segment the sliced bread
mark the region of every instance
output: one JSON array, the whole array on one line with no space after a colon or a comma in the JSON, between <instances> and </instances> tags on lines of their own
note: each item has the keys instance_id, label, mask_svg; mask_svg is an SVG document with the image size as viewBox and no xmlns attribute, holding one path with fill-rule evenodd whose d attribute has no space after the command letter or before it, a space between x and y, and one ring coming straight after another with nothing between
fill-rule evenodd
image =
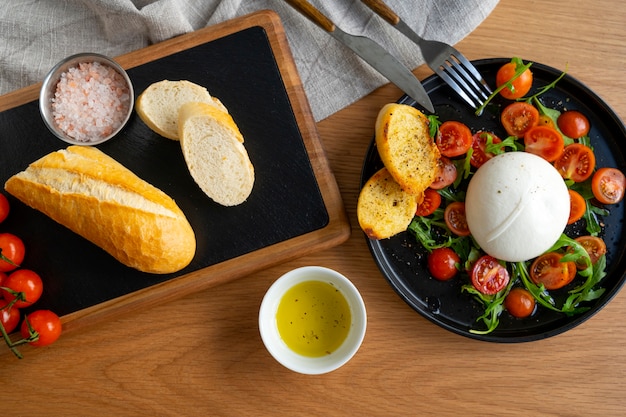
<instances>
[{"instance_id":1,"label":"sliced bread","mask_svg":"<svg viewBox=\"0 0 626 417\"><path fill-rule=\"evenodd\" d=\"M366 182L359 195L357 205L357 216L360 227L370 239L381 239L388 238L406 230L414 216L418 205L422 198L416 195L405 192L394 179L385 167L378 171Z\"/></svg>"},{"instance_id":2,"label":"sliced bread","mask_svg":"<svg viewBox=\"0 0 626 417\"><path fill-rule=\"evenodd\" d=\"M243 203L251 193L254 182L254 169L243 143L243 137L231 116L227 113L210 104L199 102L192 102L181 105L179 113L178 126L180 141L184 157L191 175L200 188L214 201L225 206L233 206Z\"/></svg>"},{"instance_id":3,"label":"sliced bread","mask_svg":"<svg viewBox=\"0 0 626 417\"><path fill-rule=\"evenodd\" d=\"M147 126L160 135L173 140L178 140L178 115L180 107L184 104L190 102L204 102L212 105L224 112L228 112L225 106L217 99L211 96L206 88L186 80L174 81L164 80L152 84L141 93L136 102L135 108L140 118Z\"/></svg>"}]
</instances>

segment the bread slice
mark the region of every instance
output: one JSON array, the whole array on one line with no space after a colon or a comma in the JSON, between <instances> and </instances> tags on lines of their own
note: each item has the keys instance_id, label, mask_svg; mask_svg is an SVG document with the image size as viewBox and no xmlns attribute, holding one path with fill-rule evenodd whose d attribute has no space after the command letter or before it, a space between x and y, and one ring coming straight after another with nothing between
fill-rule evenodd
<instances>
[{"instance_id":1,"label":"bread slice","mask_svg":"<svg viewBox=\"0 0 626 417\"><path fill-rule=\"evenodd\" d=\"M394 179L385 167L376 172L366 183L359 194L357 205L357 216L360 227L370 239L382 239L391 237L407 229L416 212L418 205L422 200L420 196L405 192Z\"/></svg>"},{"instance_id":2,"label":"bread slice","mask_svg":"<svg viewBox=\"0 0 626 417\"><path fill-rule=\"evenodd\" d=\"M145 124L158 134L170 139L178 140L178 113L181 106L186 103L191 102L204 102L212 105L224 112L228 112L226 108L219 99L212 97L206 88L186 80L174 81L164 80L152 84L141 93L136 102L135 108L139 116Z\"/></svg>"},{"instance_id":3,"label":"bread slice","mask_svg":"<svg viewBox=\"0 0 626 417\"><path fill-rule=\"evenodd\" d=\"M243 143L244 140L236 124L230 115L207 103L193 102L182 105L179 112L179 136L184 157L191 175L195 181L206 194L217 203L226 206L233 206L243 203L251 193L255 181L254 169Z\"/></svg>"},{"instance_id":4,"label":"bread slice","mask_svg":"<svg viewBox=\"0 0 626 417\"><path fill-rule=\"evenodd\" d=\"M379 154L385 166L396 181L404 191L420 196L435 178L437 170L437 164L440 157L440 153L429 132L429 121L423 113L411 106L394 103L385 105L380 111L375 124L375 139Z\"/></svg>"},{"instance_id":5,"label":"bread slice","mask_svg":"<svg viewBox=\"0 0 626 417\"><path fill-rule=\"evenodd\" d=\"M162 274L176 272L189 264L195 255L196 245L194 231L183 213L173 200L162 191L144 181L113 159L96 148L84 146L71 146L65 149L51 153L34 162L25 170L9 178L5 185L7 191L29 206L39 211L100 247L125 265L145 272Z\"/></svg>"}]
</instances>

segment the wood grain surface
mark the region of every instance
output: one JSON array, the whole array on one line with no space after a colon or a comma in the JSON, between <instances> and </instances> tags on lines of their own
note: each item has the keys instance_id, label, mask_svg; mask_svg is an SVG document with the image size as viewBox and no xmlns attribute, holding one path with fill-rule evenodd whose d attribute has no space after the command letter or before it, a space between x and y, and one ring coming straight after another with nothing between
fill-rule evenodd
<instances>
[{"instance_id":1,"label":"wood grain surface","mask_svg":"<svg viewBox=\"0 0 626 417\"><path fill-rule=\"evenodd\" d=\"M352 226L351 237L345 244L266 269L238 280L64 335L55 345L40 349L22 349L26 359L18 361L10 354L0 354L3 411L7 415L47 415L62 416L108 415L159 416L203 415L220 416L324 416L335 415L390 416L413 415L584 416L619 416L626 410L626 295L623 290L596 316L567 333L538 342L518 344L496 344L470 340L437 327L413 311L393 291L375 266L356 222L355 208L361 167L372 134L374 118L381 106L403 95L394 85L387 85L316 125L340 189ZM623 120L626 116L626 81L623 70L626 63L626 6L619 0L521 2L503 0L478 29L456 46L471 59L516 55L558 68L568 67L568 72L601 96ZM369 313L368 331L360 351L345 367L324 376L303 376L284 369L264 350L257 328L257 313L264 293L275 279L290 269L305 265L321 265L338 270L358 285ZM421 79L432 74L424 65L414 71Z\"/></svg>"}]
</instances>

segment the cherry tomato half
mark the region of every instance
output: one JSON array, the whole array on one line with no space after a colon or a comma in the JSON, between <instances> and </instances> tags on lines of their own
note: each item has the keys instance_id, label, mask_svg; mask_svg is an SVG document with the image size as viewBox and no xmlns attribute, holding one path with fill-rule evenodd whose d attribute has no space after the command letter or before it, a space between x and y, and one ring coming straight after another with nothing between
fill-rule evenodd
<instances>
[{"instance_id":1,"label":"cherry tomato half","mask_svg":"<svg viewBox=\"0 0 626 417\"><path fill-rule=\"evenodd\" d=\"M456 121L446 121L440 125L436 140L436 144L441 154L446 157L455 157L465 154L471 146L472 142L472 134L469 128L463 123Z\"/></svg>"},{"instance_id":2,"label":"cherry tomato half","mask_svg":"<svg viewBox=\"0 0 626 417\"><path fill-rule=\"evenodd\" d=\"M494 134L490 132L482 131L476 132L473 137L472 146L473 151L470 159L470 163L473 167L478 168L484 164L488 160L495 156L494 154L486 151L486 147L489 140L494 144L501 143L501 139Z\"/></svg>"},{"instance_id":3,"label":"cherry tomato half","mask_svg":"<svg viewBox=\"0 0 626 417\"><path fill-rule=\"evenodd\" d=\"M484 255L476 261L471 271L471 281L474 287L483 294L490 295L495 294L502 290L508 283L510 279L509 273L504 266L500 264L496 258L488 255Z\"/></svg>"},{"instance_id":4,"label":"cherry tomato half","mask_svg":"<svg viewBox=\"0 0 626 417\"><path fill-rule=\"evenodd\" d=\"M504 305L506 310L513 316L519 318L524 318L530 316L535 311L536 305L536 301L530 292L524 288L516 287L511 290L505 298Z\"/></svg>"},{"instance_id":5,"label":"cherry tomato half","mask_svg":"<svg viewBox=\"0 0 626 417\"><path fill-rule=\"evenodd\" d=\"M553 162L560 157L564 150L564 140L561 134L556 130L549 127L537 125L528 130L524 135L524 139L525 151L537 155L541 157L549 162Z\"/></svg>"},{"instance_id":6,"label":"cherry tomato half","mask_svg":"<svg viewBox=\"0 0 626 417\"><path fill-rule=\"evenodd\" d=\"M14 303L14 307L21 308L27 307L39 300L43 292L43 283L39 275L33 271L26 269L19 269L19 270L12 272L5 281L3 286L11 290L16 293L23 293L24 300L19 299ZM4 299L9 302L13 301L16 297L16 295L2 288L2 294Z\"/></svg>"},{"instance_id":7,"label":"cherry tomato half","mask_svg":"<svg viewBox=\"0 0 626 417\"><path fill-rule=\"evenodd\" d=\"M6 332L9 333L13 332L17 327L19 323L21 317L20 310L14 306L7 308L9 303L5 300L0 300L0 320Z\"/></svg>"},{"instance_id":8,"label":"cherry tomato half","mask_svg":"<svg viewBox=\"0 0 626 417\"><path fill-rule=\"evenodd\" d=\"M535 259L530 268L530 277L533 282L538 285L543 284L546 289L553 290L561 288L570 283L574 278L577 272L576 266L574 262L561 262L563 255L556 252L552 252L542 255Z\"/></svg>"},{"instance_id":9,"label":"cherry tomato half","mask_svg":"<svg viewBox=\"0 0 626 417\"><path fill-rule=\"evenodd\" d=\"M2 223L8 216L10 211L10 207L9 202L7 198L4 194L0 194L0 223Z\"/></svg>"},{"instance_id":10,"label":"cherry tomato half","mask_svg":"<svg viewBox=\"0 0 626 417\"><path fill-rule=\"evenodd\" d=\"M443 189L451 184L456 180L457 176L457 171L456 167L453 162L449 159L445 157L441 157L437 164L437 172L434 181L431 183L430 188L437 190Z\"/></svg>"},{"instance_id":11,"label":"cherry tomato half","mask_svg":"<svg viewBox=\"0 0 626 417\"><path fill-rule=\"evenodd\" d=\"M18 237L10 233L0 233L0 247L1 255L9 259L12 263L7 262L5 259L0 260L0 271L5 272L11 271L17 268L23 261L25 254L25 247L23 241Z\"/></svg>"},{"instance_id":12,"label":"cherry tomato half","mask_svg":"<svg viewBox=\"0 0 626 417\"><path fill-rule=\"evenodd\" d=\"M30 335L28 324L29 323L33 330L39 334L38 340L28 343L34 346L46 346L51 344L58 339L62 331L62 325L60 319L56 314L49 310L37 310L27 315L21 326L20 331L23 338L28 338Z\"/></svg>"},{"instance_id":13,"label":"cherry tomato half","mask_svg":"<svg viewBox=\"0 0 626 417\"><path fill-rule=\"evenodd\" d=\"M623 173L616 168L604 167L597 170L592 179L592 191L595 198L602 204L614 204L618 203L623 199L626 183L626 179Z\"/></svg>"},{"instance_id":14,"label":"cherry tomato half","mask_svg":"<svg viewBox=\"0 0 626 417\"><path fill-rule=\"evenodd\" d=\"M586 203L583 197L577 192L573 190L568 190L570 198L570 212L567 224L572 224L581 219L586 211Z\"/></svg>"},{"instance_id":15,"label":"cherry tomato half","mask_svg":"<svg viewBox=\"0 0 626 417\"><path fill-rule=\"evenodd\" d=\"M575 240L584 247L589 255L592 265L594 265L598 261L600 257L607 253L607 249L606 244L603 239L596 236L581 236L576 238ZM583 269L586 267L582 265L576 265Z\"/></svg>"},{"instance_id":16,"label":"cherry tomato half","mask_svg":"<svg viewBox=\"0 0 626 417\"><path fill-rule=\"evenodd\" d=\"M590 124L586 116L579 112L574 110L562 112L557 119L557 124L562 133L571 138L578 138L588 135L590 128Z\"/></svg>"},{"instance_id":17,"label":"cherry tomato half","mask_svg":"<svg viewBox=\"0 0 626 417\"><path fill-rule=\"evenodd\" d=\"M501 113L501 122L508 135L520 138L532 127L537 125L539 121L539 111L533 106L525 102L515 102L508 105Z\"/></svg>"},{"instance_id":18,"label":"cherry tomato half","mask_svg":"<svg viewBox=\"0 0 626 417\"><path fill-rule=\"evenodd\" d=\"M592 149L580 143L572 143L564 148L562 155L554 162L554 166L563 178L572 180L575 182L582 182L589 178L592 174L595 168L595 156Z\"/></svg>"},{"instance_id":19,"label":"cherry tomato half","mask_svg":"<svg viewBox=\"0 0 626 417\"><path fill-rule=\"evenodd\" d=\"M527 69L511 82L513 89L506 87L501 90L500 93L505 99L514 99L521 98L529 92L532 86L533 78L532 72L528 69ZM496 86L499 87L510 81L517 71L517 64L510 62L503 65L498 71L496 75Z\"/></svg>"},{"instance_id":20,"label":"cherry tomato half","mask_svg":"<svg viewBox=\"0 0 626 417\"><path fill-rule=\"evenodd\" d=\"M447 226L451 232L459 236L468 236L470 233L466 218L465 209L465 203L456 201L447 205L444 212L444 219Z\"/></svg>"},{"instance_id":21,"label":"cherry tomato half","mask_svg":"<svg viewBox=\"0 0 626 417\"><path fill-rule=\"evenodd\" d=\"M456 266L460 261L459 257L451 248L436 248L428 255L427 262L428 268L432 276L437 280L444 281L451 279L457 274L458 270Z\"/></svg>"},{"instance_id":22,"label":"cherry tomato half","mask_svg":"<svg viewBox=\"0 0 626 417\"><path fill-rule=\"evenodd\" d=\"M431 214L440 206L441 202L441 195L435 190L431 188L427 188L424 193L423 201L419 204L416 213L417 216L427 216Z\"/></svg>"}]
</instances>

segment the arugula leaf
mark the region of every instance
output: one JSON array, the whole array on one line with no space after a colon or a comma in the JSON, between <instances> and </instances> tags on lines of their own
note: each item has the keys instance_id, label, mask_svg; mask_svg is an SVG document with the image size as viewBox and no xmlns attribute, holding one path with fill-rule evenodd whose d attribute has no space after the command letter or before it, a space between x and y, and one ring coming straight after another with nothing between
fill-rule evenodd
<instances>
[{"instance_id":1,"label":"arugula leaf","mask_svg":"<svg viewBox=\"0 0 626 417\"><path fill-rule=\"evenodd\" d=\"M442 123L439 119L437 115L429 115L427 116L429 123L429 133L432 139L436 138L439 128Z\"/></svg>"}]
</instances>

